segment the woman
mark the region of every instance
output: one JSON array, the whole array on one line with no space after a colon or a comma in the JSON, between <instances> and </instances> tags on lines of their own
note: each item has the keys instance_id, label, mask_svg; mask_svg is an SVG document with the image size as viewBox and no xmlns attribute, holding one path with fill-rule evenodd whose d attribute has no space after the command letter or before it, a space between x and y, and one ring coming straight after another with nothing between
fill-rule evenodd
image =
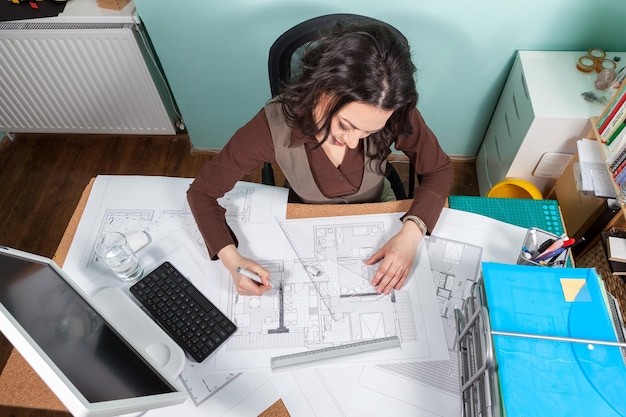
<instances>
[{"instance_id":1,"label":"woman","mask_svg":"<svg viewBox=\"0 0 626 417\"><path fill-rule=\"evenodd\" d=\"M298 81L285 86L281 94L264 107L254 118L238 130L216 157L205 164L188 190L188 201L212 259L219 258L232 275L238 292L244 295L261 295L270 288L270 272L253 260L242 256L237 249L237 240L225 221L225 210L216 203L242 176L255 170L266 161L278 163L292 190L303 201L309 203L356 203L380 201L384 188L384 172L391 145L403 152L415 163L416 173L422 177L410 209L401 219L403 223L402 229L364 263L370 265L381 262L371 282L378 292L387 294L393 289L400 289L407 278L415 258L418 244L427 232L434 227L447 198L453 178L452 164L416 108L418 97L413 76L415 71L408 44L382 25L365 25L339 28L308 49L301 62L301 75ZM238 272L240 266L258 275L264 284L260 285Z\"/></svg>"}]
</instances>

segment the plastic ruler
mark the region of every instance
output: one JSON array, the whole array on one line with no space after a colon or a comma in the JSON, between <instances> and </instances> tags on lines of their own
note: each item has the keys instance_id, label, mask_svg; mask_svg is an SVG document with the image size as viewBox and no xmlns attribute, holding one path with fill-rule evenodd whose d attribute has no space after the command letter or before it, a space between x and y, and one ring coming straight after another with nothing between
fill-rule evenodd
<instances>
[{"instance_id":1,"label":"plastic ruler","mask_svg":"<svg viewBox=\"0 0 626 417\"><path fill-rule=\"evenodd\" d=\"M294 241L291 237L287 229L286 225L277 218L275 218L292 249L306 273L312 283L320 296L322 302L334 320L336 320L336 318L333 314L331 307L328 303L326 295L320 287L320 283L316 279L317 273L312 272L311 268L307 268L303 258L297 248Z\"/></svg>"},{"instance_id":2,"label":"plastic ruler","mask_svg":"<svg viewBox=\"0 0 626 417\"><path fill-rule=\"evenodd\" d=\"M374 339L307 351L279 356L271 357L271 367L272 371L280 371L300 366L313 365L354 355L358 355L373 352L400 347L400 339L396 336L392 336L382 338Z\"/></svg>"}]
</instances>

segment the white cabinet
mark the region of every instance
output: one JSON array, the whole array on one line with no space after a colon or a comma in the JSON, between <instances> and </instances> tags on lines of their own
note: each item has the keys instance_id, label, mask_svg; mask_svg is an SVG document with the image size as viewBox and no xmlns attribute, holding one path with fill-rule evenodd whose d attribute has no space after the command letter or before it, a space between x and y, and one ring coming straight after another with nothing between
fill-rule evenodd
<instances>
[{"instance_id":1,"label":"white cabinet","mask_svg":"<svg viewBox=\"0 0 626 417\"><path fill-rule=\"evenodd\" d=\"M584 136L589 129L589 118L600 114L605 105L583 100L581 93L589 91L600 93L594 87L596 73L582 73L575 68L578 58L587 52L567 52L519 51L485 135L476 163L480 194L484 195L497 183L505 178L521 178L534 183L545 196L553 184L553 179L532 175L538 163L546 153L576 153L576 140ZM607 53L607 58L621 57L618 68L626 57L625 53Z\"/></svg>"}]
</instances>

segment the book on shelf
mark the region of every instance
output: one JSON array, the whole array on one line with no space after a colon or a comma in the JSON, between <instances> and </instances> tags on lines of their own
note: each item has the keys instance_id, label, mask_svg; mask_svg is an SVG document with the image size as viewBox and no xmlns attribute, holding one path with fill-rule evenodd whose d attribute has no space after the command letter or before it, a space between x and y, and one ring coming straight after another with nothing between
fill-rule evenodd
<instances>
[{"instance_id":1,"label":"book on shelf","mask_svg":"<svg viewBox=\"0 0 626 417\"><path fill-rule=\"evenodd\" d=\"M626 170L624 170L622 169L619 174L617 174L614 178L615 183L619 186L622 186L625 182L626 184Z\"/></svg>"},{"instance_id":2,"label":"book on shelf","mask_svg":"<svg viewBox=\"0 0 626 417\"><path fill-rule=\"evenodd\" d=\"M624 161L619 164L619 166L614 170L616 171L611 171L613 178L617 178L618 175L623 171L626 166L626 158Z\"/></svg>"},{"instance_id":3,"label":"book on shelf","mask_svg":"<svg viewBox=\"0 0 626 417\"><path fill-rule=\"evenodd\" d=\"M616 101L618 101L621 96L623 92L621 88L618 88L609 101L605 106L601 114L597 118L595 126L598 133L603 131L609 121L608 119L610 114L614 107Z\"/></svg>"},{"instance_id":4,"label":"book on shelf","mask_svg":"<svg viewBox=\"0 0 626 417\"><path fill-rule=\"evenodd\" d=\"M596 124L596 128L598 132L601 136L605 131L612 120L613 120L619 109L623 107L624 102L626 102L626 80L623 80L619 87L613 95L610 101L605 107L603 111L599 117Z\"/></svg>"},{"instance_id":5,"label":"book on shelf","mask_svg":"<svg viewBox=\"0 0 626 417\"><path fill-rule=\"evenodd\" d=\"M626 92L617 104L616 102L616 107L612 109L610 114L602 128L602 130L598 132L603 141L607 141L610 136L614 131L617 126L624 120L624 116L626 113Z\"/></svg>"},{"instance_id":6,"label":"book on shelf","mask_svg":"<svg viewBox=\"0 0 626 417\"><path fill-rule=\"evenodd\" d=\"M611 124L606 128L604 136L601 133L602 140L610 145L620 133L624 127L624 124L626 120L626 102L616 117L615 123L611 122Z\"/></svg>"},{"instance_id":7,"label":"book on shelf","mask_svg":"<svg viewBox=\"0 0 626 417\"><path fill-rule=\"evenodd\" d=\"M608 165L611 172L614 173L619 167L626 157L626 129L624 129L618 138L617 138L609 145L602 143L601 146L606 160L606 164Z\"/></svg>"}]
</instances>

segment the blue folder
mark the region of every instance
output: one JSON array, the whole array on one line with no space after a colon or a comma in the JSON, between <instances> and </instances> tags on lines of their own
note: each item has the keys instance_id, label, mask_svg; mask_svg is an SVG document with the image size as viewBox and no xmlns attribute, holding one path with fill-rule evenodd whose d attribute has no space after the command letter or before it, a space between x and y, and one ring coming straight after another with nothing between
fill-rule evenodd
<instances>
[{"instance_id":1,"label":"blue folder","mask_svg":"<svg viewBox=\"0 0 626 417\"><path fill-rule=\"evenodd\" d=\"M504 409L507 417L530 416L626 416L626 368L621 348L602 344L540 339L506 335L493 335L495 355ZM594 269L574 268L553 268L483 263L483 282L492 331L553 337L587 339L610 342L617 342L616 332L600 281Z\"/></svg>"}]
</instances>

